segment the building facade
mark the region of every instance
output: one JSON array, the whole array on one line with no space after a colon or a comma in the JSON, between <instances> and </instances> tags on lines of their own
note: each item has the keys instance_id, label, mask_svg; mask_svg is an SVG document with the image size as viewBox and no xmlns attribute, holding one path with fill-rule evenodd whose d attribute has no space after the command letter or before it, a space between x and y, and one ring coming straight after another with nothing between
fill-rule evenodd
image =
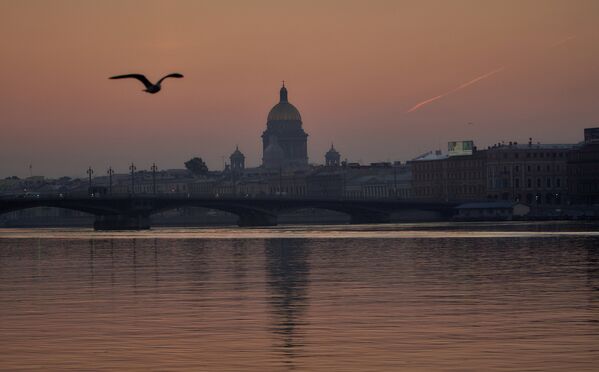
<instances>
[{"instance_id":1,"label":"building facade","mask_svg":"<svg viewBox=\"0 0 599 372\"><path fill-rule=\"evenodd\" d=\"M599 205L599 128L587 128L585 131L585 142L569 153L568 164L568 188L572 204Z\"/></svg>"},{"instance_id":2,"label":"building facade","mask_svg":"<svg viewBox=\"0 0 599 372\"><path fill-rule=\"evenodd\" d=\"M325 155L325 165L328 167L338 167L340 166L341 158L340 154L334 147L332 143L330 148Z\"/></svg>"},{"instance_id":3,"label":"building facade","mask_svg":"<svg viewBox=\"0 0 599 372\"><path fill-rule=\"evenodd\" d=\"M237 145L236 148L234 152L230 155L230 165L231 171L235 172L239 172L245 169L245 156L239 149Z\"/></svg>"},{"instance_id":4,"label":"building facade","mask_svg":"<svg viewBox=\"0 0 599 372\"><path fill-rule=\"evenodd\" d=\"M426 201L438 201L455 202L478 201L486 199L486 176L485 172L486 162L486 151L474 149L471 155L449 156L444 155L439 151L419 157L410 162L412 174L412 195L414 199Z\"/></svg>"},{"instance_id":5,"label":"building facade","mask_svg":"<svg viewBox=\"0 0 599 372\"><path fill-rule=\"evenodd\" d=\"M487 150L487 198L493 200L502 200L520 202L536 207L548 207L562 205L568 203L568 176L567 165L568 155L575 145L565 144L533 144L531 140L525 145L514 143L496 145Z\"/></svg>"}]
</instances>

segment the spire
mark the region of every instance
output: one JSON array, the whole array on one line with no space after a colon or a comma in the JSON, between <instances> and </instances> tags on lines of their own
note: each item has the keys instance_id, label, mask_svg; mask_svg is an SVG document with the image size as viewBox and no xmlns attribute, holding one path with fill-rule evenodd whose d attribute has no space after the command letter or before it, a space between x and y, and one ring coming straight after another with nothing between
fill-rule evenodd
<instances>
[{"instance_id":1,"label":"spire","mask_svg":"<svg viewBox=\"0 0 599 372\"><path fill-rule=\"evenodd\" d=\"M288 97L287 90L285 87L285 83L283 79L281 90L280 88L280 102L288 102Z\"/></svg>"}]
</instances>

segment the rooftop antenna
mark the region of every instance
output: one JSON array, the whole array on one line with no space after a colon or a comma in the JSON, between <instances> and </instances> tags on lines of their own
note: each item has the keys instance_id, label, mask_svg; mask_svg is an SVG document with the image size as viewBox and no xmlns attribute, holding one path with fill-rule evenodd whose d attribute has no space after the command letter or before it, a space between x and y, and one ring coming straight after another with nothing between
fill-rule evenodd
<instances>
[{"instance_id":1,"label":"rooftop antenna","mask_svg":"<svg viewBox=\"0 0 599 372\"><path fill-rule=\"evenodd\" d=\"M32 176L32 165L30 162L28 169L29 167L29 174L31 178Z\"/></svg>"}]
</instances>

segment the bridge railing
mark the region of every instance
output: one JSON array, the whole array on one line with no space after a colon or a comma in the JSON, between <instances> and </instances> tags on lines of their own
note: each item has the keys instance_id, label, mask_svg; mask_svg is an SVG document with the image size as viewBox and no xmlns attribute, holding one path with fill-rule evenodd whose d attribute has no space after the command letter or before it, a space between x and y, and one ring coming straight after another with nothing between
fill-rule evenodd
<instances>
[{"instance_id":1,"label":"bridge railing","mask_svg":"<svg viewBox=\"0 0 599 372\"><path fill-rule=\"evenodd\" d=\"M127 193L117 193L97 195L89 195L85 193L32 193L26 194L0 195L0 203L3 201L28 201L38 200L42 201L55 200L95 200L99 201L104 200L126 200L130 199L143 200L180 200L184 199L200 201L248 201L252 200L257 201L285 201L330 202L383 203L425 205L443 205L448 206L458 204L439 201L422 201L414 199L376 198L350 198L338 196L312 196L290 195L261 195L249 196L228 194L220 195L214 195L203 193L137 193L133 194Z\"/></svg>"}]
</instances>

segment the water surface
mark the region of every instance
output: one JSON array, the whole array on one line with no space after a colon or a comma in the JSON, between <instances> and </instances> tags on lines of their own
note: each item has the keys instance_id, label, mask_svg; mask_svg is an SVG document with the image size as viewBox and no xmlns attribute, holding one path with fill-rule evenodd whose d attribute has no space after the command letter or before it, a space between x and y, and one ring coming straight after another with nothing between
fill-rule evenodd
<instances>
[{"instance_id":1,"label":"water surface","mask_svg":"<svg viewBox=\"0 0 599 372\"><path fill-rule=\"evenodd\" d=\"M459 224L454 223L350 226L301 226L264 229L159 229L143 232L95 232L85 229L0 229L0 370L193 370L217 371L312 370L374 371L391 370L519 370L595 370L599 355L599 229L597 224L543 223Z\"/></svg>"}]
</instances>

